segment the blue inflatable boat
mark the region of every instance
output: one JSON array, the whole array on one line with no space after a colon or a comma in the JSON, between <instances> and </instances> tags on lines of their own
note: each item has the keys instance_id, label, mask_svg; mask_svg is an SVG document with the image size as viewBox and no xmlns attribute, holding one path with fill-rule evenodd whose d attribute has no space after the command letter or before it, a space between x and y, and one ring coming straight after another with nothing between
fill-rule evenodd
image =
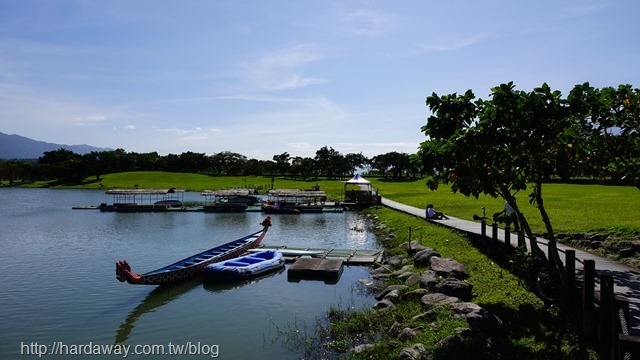
<instances>
[{"instance_id":1,"label":"blue inflatable boat","mask_svg":"<svg viewBox=\"0 0 640 360\"><path fill-rule=\"evenodd\" d=\"M206 279L226 280L238 280L256 277L267 273L281 269L285 266L285 260L282 253L276 250L265 250L206 266L204 270L204 275Z\"/></svg>"}]
</instances>

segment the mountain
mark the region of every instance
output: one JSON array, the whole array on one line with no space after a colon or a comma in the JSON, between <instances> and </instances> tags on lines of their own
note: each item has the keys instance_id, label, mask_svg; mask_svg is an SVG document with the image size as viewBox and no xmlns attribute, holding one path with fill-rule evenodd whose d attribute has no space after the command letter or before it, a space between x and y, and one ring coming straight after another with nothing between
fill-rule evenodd
<instances>
[{"instance_id":1,"label":"mountain","mask_svg":"<svg viewBox=\"0 0 640 360\"><path fill-rule=\"evenodd\" d=\"M107 151L113 149L105 148L100 148L87 145L70 145L58 144L34 140L29 138L14 134L10 135L0 132L0 159L34 159L43 156L44 152L57 150L61 148L68 150L81 155L95 151Z\"/></svg>"}]
</instances>

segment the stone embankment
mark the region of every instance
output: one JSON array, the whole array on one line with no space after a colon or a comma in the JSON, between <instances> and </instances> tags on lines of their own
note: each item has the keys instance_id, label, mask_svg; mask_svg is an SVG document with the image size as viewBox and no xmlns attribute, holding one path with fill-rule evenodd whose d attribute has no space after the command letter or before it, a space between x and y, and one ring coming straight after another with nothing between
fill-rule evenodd
<instances>
[{"instance_id":1,"label":"stone embankment","mask_svg":"<svg viewBox=\"0 0 640 360\"><path fill-rule=\"evenodd\" d=\"M497 343L504 330L502 320L480 306L472 302L473 295L473 285L467 281L469 274L465 266L454 259L441 257L437 250L414 241L401 244L407 255L396 255L384 258L382 264L371 272L372 277L386 283L402 283L398 285L390 285L379 290L375 295L377 302L373 307L378 311L387 311L394 308L397 300L420 301L425 311L412 319L413 323L424 322L424 326L411 326L397 322L386 332L387 336L394 337L400 341L405 341L417 337L420 331L428 331L430 322L434 320L434 307L447 306L456 317L460 317L466 320L468 327L456 329L456 334L440 340L437 347L455 346L455 342L471 337L485 339L489 352L500 352L496 349L491 349L491 344ZM413 346L402 348L398 359L407 360L429 359L432 355L424 344L416 342ZM373 344L365 344L352 349L353 352L361 353L373 348ZM377 224L379 231L385 224ZM391 231L386 237L395 237Z\"/></svg>"}]
</instances>

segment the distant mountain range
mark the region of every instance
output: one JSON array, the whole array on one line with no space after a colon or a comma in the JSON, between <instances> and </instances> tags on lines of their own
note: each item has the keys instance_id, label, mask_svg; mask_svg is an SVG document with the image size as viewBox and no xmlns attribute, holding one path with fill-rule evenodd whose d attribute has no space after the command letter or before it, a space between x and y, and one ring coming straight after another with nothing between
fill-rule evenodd
<instances>
[{"instance_id":1,"label":"distant mountain range","mask_svg":"<svg viewBox=\"0 0 640 360\"><path fill-rule=\"evenodd\" d=\"M107 151L113 149L105 148L100 148L87 145L72 145L58 144L35 140L15 134L11 135L0 132L0 159L36 159L43 156L44 152L53 151L63 148L81 155L95 151Z\"/></svg>"}]
</instances>

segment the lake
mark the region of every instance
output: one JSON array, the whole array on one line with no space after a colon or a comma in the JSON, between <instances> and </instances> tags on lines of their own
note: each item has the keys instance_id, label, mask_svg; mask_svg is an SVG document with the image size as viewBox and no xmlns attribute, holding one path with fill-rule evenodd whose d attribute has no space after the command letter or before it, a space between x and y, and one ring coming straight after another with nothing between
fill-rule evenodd
<instances>
[{"instance_id":1,"label":"lake","mask_svg":"<svg viewBox=\"0 0 640 360\"><path fill-rule=\"evenodd\" d=\"M369 267L347 266L337 284L327 284L321 281L288 282L286 270L249 282L229 284L207 283L198 279L169 288L121 283L115 279L115 261L127 260L134 272L142 273L150 271L211 247L236 239L258 230L265 216L260 212L232 213L173 212L167 213L118 213L93 210L72 210L72 206L95 205L112 200L102 191L3 188L0 215L0 268L4 274L0 296L0 358L15 358L23 356L37 358L41 350L64 352L69 355L45 356L49 358L85 358L89 357L124 358L125 354L97 356L96 352L128 350L128 357L163 358L155 354L164 351L164 358L285 359L299 359L304 355L290 334L313 334L317 319L322 319L330 306L370 306L374 301L357 281L369 277ZM262 244L325 248L374 249L379 247L372 232L370 219L358 212L271 216L273 223ZM184 201L202 201L198 193L187 193ZM190 351L189 356L167 355L173 353ZM83 351L84 356L70 355Z\"/></svg>"}]
</instances>

